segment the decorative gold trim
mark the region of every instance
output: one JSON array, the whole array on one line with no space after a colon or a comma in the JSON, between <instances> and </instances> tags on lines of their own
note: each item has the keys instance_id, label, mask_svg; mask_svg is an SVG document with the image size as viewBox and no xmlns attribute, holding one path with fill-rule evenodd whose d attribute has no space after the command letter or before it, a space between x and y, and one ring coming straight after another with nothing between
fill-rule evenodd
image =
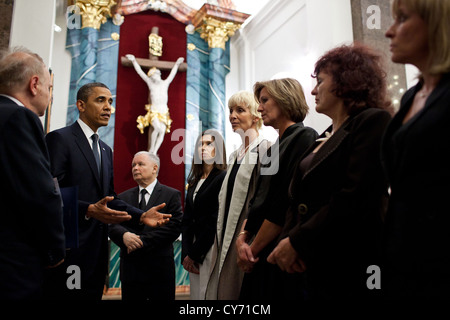
<instances>
[{"instance_id":1,"label":"decorative gold trim","mask_svg":"<svg viewBox=\"0 0 450 320\"><path fill-rule=\"evenodd\" d=\"M100 29L101 25L107 21L107 18L111 16L111 7L117 4L115 0L77 0L76 5L80 8L82 19L82 28L90 27L96 29Z\"/></svg>"},{"instance_id":2,"label":"decorative gold trim","mask_svg":"<svg viewBox=\"0 0 450 320\"><path fill-rule=\"evenodd\" d=\"M187 45L187 49L190 51L192 51L196 49L196 45L192 43L188 43Z\"/></svg>"},{"instance_id":3,"label":"decorative gold trim","mask_svg":"<svg viewBox=\"0 0 450 320\"><path fill-rule=\"evenodd\" d=\"M120 35L117 33L115 32L111 34L111 38L116 41L118 41L120 39Z\"/></svg>"},{"instance_id":4,"label":"decorative gold trim","mask_svg":"<svg viewBox=\"0 0 450 320\"><path fill-rule=\"evenodd\" d=\"M215 19L211 17L205 17L203 20L203 24L196 30L200 33L200 37L206 41L207 41L210 48L221 48L225 50L225 45L229 38L234 35L235 31L239 29L241 25L230 21L222 21Z\"/></svg>"},{"instance_id":5,"label":"decorative gold trim","mask_svg":"<svg viewBox=\"0 0 450 320\"><path fill-rule=\"evenodd\" d=\"M148 38L149 40L149 53L155 56L162 56L162 48L163 46L162 37L158 35L155 33L151 33Z\"/></svg>"},{"instance_id":6,"label":"decorative gold trim","mask_svg":"<svg viewBox=\"0 0 450 320\"><path fill-rule=\"evenodd\" d=\"M153 119L157 118L158 119L166 125L166 133L170 133L171 126L172 122L169 111L162 113L155 111L151 110L151 106L150 104L146 104L144 109L148 111L147 112L145 116L138 116L137 120L136 120L138 124L137 127L139 130L141 134L143 134L146 127L150 126L153 120Z\"/></svg>"}]
</instances>

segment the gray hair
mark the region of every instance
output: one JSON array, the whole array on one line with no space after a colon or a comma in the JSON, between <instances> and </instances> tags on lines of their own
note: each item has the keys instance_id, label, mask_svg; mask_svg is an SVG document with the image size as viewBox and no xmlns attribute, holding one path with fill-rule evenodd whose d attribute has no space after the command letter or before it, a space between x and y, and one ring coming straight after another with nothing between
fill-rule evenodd
<instances>
[{"instance_id":1,"label":"gray hair","mask_svg":"<svg viewBox=\"0 0 450 320\"><path fill-rule=\"evenodd\" d=\"M160 161L159 157L155 154L147 151L139 151L133 156L135 157L139 155L147 155L148 159L157 165L158 167L157 174L159 173L160 165Z\"/></svg>"},{"instance_id":2,"label":"gray hair","mask_svg":"<svg viewBox=\"0 0 450 320\"><path fill-rule=\"evenodd\" d=\"M22 87L25 87L27 82L34 75L42 76L43 70L47 68L42 58L37 54L22 46L18 46L7 50L3 50L0 54L0 93L12 93L18 90Z\"/></svg>"}]
</instances>

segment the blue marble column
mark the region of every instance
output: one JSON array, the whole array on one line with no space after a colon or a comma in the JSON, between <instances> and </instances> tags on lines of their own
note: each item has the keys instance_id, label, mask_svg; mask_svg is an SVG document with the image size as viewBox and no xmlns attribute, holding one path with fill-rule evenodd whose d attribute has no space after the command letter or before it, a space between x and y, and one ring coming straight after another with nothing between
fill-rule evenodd
<instances>
[{"instance_id":1,"label":"blue marble column","mask_svg":"<svg viewBox=\"0 0 450 320\"><path fill-rule=\"evenodd\" d=\"M78 119L79 113L76 104L76 95L80 87L87 83L94 82L101 82L107 85L110 89L115 99L116 91L119 42L111 38L112 33L120 34L120 27L113 24L110 18L106 23L101 26L100 30L92 28L74 29L67 29L66 49L71 53L72 59L69 96L66 125L69 125ZM100 137L112 148L114 147L114 130L115 118L113 114L107 127L100 128L99 133Z\"/></svg>"},{"instance_id":2,"label":"blue marble column","mask_svg":"<svg viewBox=\"0 0 450 320\"><path fill-rule=\"evenodd\" d=\"M113 105L113 111L108 126L99 129L99 136L112 148L114 148L115 111L116 103L115 105L117 89L117 78L119 55L119 41L112 38L112 34L116 33L118 36L120 33L120 26L115 25L110 19L100 28L97 44L97 56L96 79L97 82L101 82L108 86L112 94L114 100Z\"/></svg>"},{"instance_id":3,"label":"blue marble column","mask_svg":"<svg viewBox=\"0 0 450 320\"><path fill-rule=\"evenodd\" d=\"M195 50L187 50L187 58L188 68L187 73L186 106L185 171L185 176L186 180L191 168L194 144L199 134L206 129L216 129L225 137L225 119L227 104L225 100L225 78L229 71L230 57L230 51L229 42L226 43L225 50L218 48L209 48L208 44L197 32L192 35L188 34L187 43L195 45Z\"/></svg>"}]
</instances>

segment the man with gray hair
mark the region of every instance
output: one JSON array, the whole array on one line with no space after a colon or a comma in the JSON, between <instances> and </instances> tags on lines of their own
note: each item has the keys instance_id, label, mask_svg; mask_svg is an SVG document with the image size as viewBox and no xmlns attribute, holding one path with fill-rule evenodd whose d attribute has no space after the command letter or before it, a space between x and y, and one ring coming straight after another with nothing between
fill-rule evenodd
<instances>
[{"instance_id":1,"label":"man with gray hair","mask_svg":"<svg viewBox=\"0 0 450 320\"><path fill-rule=\"evenodd\" d=\"M65 258L65 242L61 199L51 175L48 151L46 146L42 124L38 117L44 115L50 100L50 90L52 86L49 72L40 56L21 46L1 54L0 59L0 203L2 203L0 233L0 300L41 299L44 279L44 268L58 266Z\"/></svg>"},{"instance_id":2,"label":"man with gray hair","mask_svg":"<svg viewBox=\"0 0 450 320\"><path fill-rule=\"evenodd\" d=\"M171 219L165 226L157 228L142 226L138 229L122 225L111 225L109 229L109 236L121 249L121 255L120 276L122 288L122 300L175 300L175 271L173 247L173 242L177 239L181 232L182 208L180 191L161 184L157 179L160 165L160 161L157 155L146 151L137 152L132 161L132 175L138 186L119 194L119 198L133 206L138 207L145 211L154 206L164 203L167 205L159 211L173 215Z\"/></svg>"}]
</instances>

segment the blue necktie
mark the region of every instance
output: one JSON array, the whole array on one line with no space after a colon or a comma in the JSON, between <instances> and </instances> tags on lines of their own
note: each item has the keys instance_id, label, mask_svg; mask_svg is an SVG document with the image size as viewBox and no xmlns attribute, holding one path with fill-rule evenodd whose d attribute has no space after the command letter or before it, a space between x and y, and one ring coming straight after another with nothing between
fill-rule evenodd
<instances>
[{"instance_id":1,"label":"blue necktie","mask_svg":"<svg viewBox=\"0 0 450 320\"><path fill-rule=\"evenodd\" d=\"M99 175L101 170L100 156L98 146L98 135L94 133L91 137L93 141L93 152L96 163L97 165Z\"/></svg>"}]
</instances>

